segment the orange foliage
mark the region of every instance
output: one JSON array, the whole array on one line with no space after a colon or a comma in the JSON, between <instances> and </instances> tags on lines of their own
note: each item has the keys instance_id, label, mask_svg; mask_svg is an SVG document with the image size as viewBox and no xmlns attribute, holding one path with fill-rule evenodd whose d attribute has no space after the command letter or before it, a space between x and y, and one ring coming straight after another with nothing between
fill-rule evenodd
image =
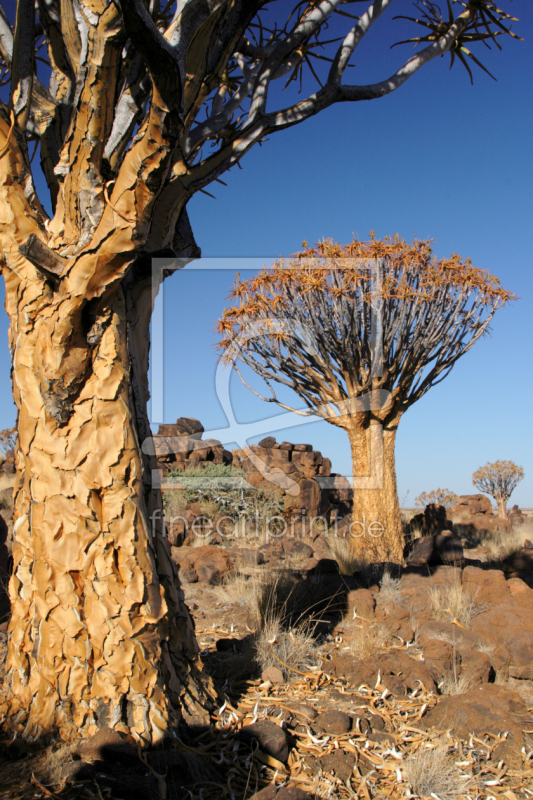
<instances>
[{"instance_id":1,"label":"orange foliage","mask_svg":"<svg viewBox=\"0 0 533 800\"><path fill-rule=\"evenodd\" d=\"M344 297L349 300L354 290L365 293L364 301L370 305L377 300L393 300L429 304L442 298L447 289L452 292L466 289L475 293L479 304L493 308L515 298L512 293L503 289L498 279L486 271L474 267L469 259L464 260L456 253L445 259L438 259L434 256L430 240L415 240L410 244L397 235L379 240L371 233L371 240L364 242L355 239L349 244L343 245L327 239L296 254L288 261L281 259L249 280L241 282L238 276L234 287L228 298L238 302L233 306L225 309L216 327L223 337L217 348L225 354L235 340L253 320L260 320L264 326L266 316L280 316L293 305L286 293L301 295L317 293L333 298ZM373 282L368 280L378 259L382 265L381 284L377 292ZM289 335L278 329L275 334L280 343ZM331 280L333 271L337 279L334 286ZM241 345L246 343L246 337L238 339Z\"/></svg>"},{"instance_id":2,"label":"orange foliage","mask_svg":"<svg viewBox=\"0 0 533 800\"><path fill-rule=\"evenodd\" d=\"M448 508L458 503L458 495L447 489L441 489L439 488L428 493L424 492L419 495L415 500L415 506L423 508L430 504L441 505Z\"/></svg>"}]
</instances>

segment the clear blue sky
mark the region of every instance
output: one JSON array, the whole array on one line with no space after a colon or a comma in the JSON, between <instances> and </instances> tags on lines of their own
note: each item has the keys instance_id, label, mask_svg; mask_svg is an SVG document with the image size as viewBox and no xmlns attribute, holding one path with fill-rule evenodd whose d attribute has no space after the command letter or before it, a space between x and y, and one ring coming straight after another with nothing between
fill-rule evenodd
<instances>
[{"instance_id":1,"label":"clear blue sky","mask_svg":"<svg viewBox=\"0 0 533 800\"><path fill-rule=\"evenodd\" d=\"M510 7L521 20L513 27L526 41L502 40L503 51L476 49L498 82L474 68L474 86L460 64L449 72L449 57L434 60L397 91L385 99L335 106L298 126L279 133L246 155L241 166L225 176L227 187L215 183L210 188L217 200L197 194L188 206L192 227L205 257L224 259L225 270L188 269L174 275L165 285L164 420L171 423L179 416L197 416L209 430L225 427L226 418L215 390L216 359L213 326L221 312L235 272L299 250L302 241L329 237L347 243L355 232L364 239L372 228L380 236L398 232L404 239L433 237L437 255L446 256L455 251L498 276L504 286L522 298L495 315L492 336L478 343L454 368L451 374L409 410L400 423L397 444L397 473L400 499L409 506L420 492L444 486L458 493L472 493L471 472L488 461L508 458L523 466L527 475L510 500L526 507L533 507L533 469L531 407L533 392L532 366L533 277L530 238L532 215L532 140L533 8L523 0L517 0ZM381 80L410 53L407 48L381 48L383 36L402 38L402 23L391 22L394 13L409 13L410 4L399 3L397 10L389 9L362 47L349 78L359 83ZM347 472L351 466L346 434L323 422L274 433L281 439L312 443L333 461L334 471ZM0 333L0 428L15 424L15 411L10 395L7 319L4 313ZM234 413L240 422L275 416L279 409L259 402L234 379L232 383Z\"/></svg>"}]
</instances>

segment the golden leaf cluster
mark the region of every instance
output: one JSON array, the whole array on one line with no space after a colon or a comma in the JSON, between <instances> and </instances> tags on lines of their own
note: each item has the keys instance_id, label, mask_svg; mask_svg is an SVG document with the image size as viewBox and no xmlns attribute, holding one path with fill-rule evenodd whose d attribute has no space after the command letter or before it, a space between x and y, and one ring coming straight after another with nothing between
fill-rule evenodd
<instances>
[{"instance_id":1,"label":"golden leaf cluster","mask_svg":"<svg viewBox=\"0 0 533 800\"><path fill-rule=\"evenodd\" d=\"M409 244L398 235L377 239L372 231L370 241L361 241L356 238L345 246L328 238L297 253L289 260L279 259L269 268L265 267L253 278L243 281L238 277L228 298L235 304L226 308L215 328L223 336L218 348L224 355L239 336L239 346L246 346L246 339L254 335L249 332L251 323L258 320L264 327L271 319L272 335L281 343L288 333L281 328L276 330L274 317L281 318L292 308L295 298L313 295L332 301L343 298L350 300L355 292L362 301L370 305L377 300L430 304L437 301L446 303L447 292L451 296L462 290L475 295L478 302L488 307L497 306L516 298L512 293L502 288L498 279L455 253L448 258L439 259L434 255L431 240L414 240ZM376 281L377 265L381 274Z\"/></svg>"}]
</instances>

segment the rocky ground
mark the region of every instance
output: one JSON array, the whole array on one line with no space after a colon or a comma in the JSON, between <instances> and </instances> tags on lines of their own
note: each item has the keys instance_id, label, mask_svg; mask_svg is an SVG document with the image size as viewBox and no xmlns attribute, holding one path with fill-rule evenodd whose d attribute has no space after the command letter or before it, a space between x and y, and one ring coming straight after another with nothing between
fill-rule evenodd
<instances>
[{"instance_id":1,"label":"rocky ground","mask_svg":"<svg viewBox=\"0 0 533 800\"><path fill-rule=\"evenodd\" d=\"M379 576L369 571L343 576L346 565L322 533L309 543L269 544L260 549L207 546L177 548L187 601L193 614L204 663L226 698L213 719L211 728L195 737L184 731L169 749L143 753L109 730L75 749L51 743L46 752L18 742L2 742L0 797L121 798L244 798L294 800L310 797L355 798L533 798L533 584L529 571L533 558L525 529L521 530L527 545L496 569L482 548L461 551L461 557L446 565L438 552L458 552L434 538L428 565L407 566L399 576ZM420 562L423 541L410 560Z\"/></svg>"},{"instance_id":2,"label":"rocky ground","mask_svg":"<svg viewBox=\"0 0 533 800\"><path fill-rule=\"evenodd\" d=\"M68 747L54 740L41 747L0 737L0 799L51 798L101 800L305 800L309 798L401 798L526 800L533 797L533 526L516 507L508 520L497 518L483 495L462 496L452 509L434 506L405 518L405 568L395 573L354 560L348 543L352 492L345 480L331 472L331 463L308 444L278 443L270 436L244 456L227 453L218 442L201 439L203 428L197 420L180 418L174 426L164 426L154 440L163 478L178 470L181 490L168 483L164 494L168 542L195 625L204 666L220 691L221 703L208 730L177 730L164 748L142 751L118 733L103 728L92 740ZM8 571L11 523L10 492L1 482L12 480L13 465L8 458L0 475L0 618L6 614L8 600L1 588ZM219 477L236 464L252 488L228 488L224 502L217 481L212 498L184 480L197 473ZM266 535L265 519L280 516L289 524L285 534ZM0 625L0 680L5 656L6 623ZM227 513L244 522L227 525Z\"/></svg>"}]
</instances>

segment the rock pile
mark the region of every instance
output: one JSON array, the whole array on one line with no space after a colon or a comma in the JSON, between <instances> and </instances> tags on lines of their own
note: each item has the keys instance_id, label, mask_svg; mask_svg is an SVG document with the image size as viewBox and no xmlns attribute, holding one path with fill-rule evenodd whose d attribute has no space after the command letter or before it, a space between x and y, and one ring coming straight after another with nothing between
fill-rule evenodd
<instances>
[{"instance_id":1,"label":"rock pile","mask_svg":"<svg viewBox=\"0 0 533 800\"><path fill-rule=\"evenodd\" d=\"M447 516L454 525L457 532L460 536L474 535L484 532L506 531L510 529L510 521L493 515L490 499L481 494L459 496L457 505L450 507L447 511Z\"/></svg>"},{"instance_id":2,"label":"rock pile","mask_svg":"<svg viewBox=\"0 0 533 800\"><path fill-rule=\"evenodd\" d=\"M331 461L309 444L277 443L275 437L268 437L250 448L250 453L232 452L225 449L219 440L201 438L205 429L199 420L191 418L179 418L175 424L162 424L153 438L153 445L158 465L163 477L174 471L184 472L210 463L232 465L242 469L250 486L262 491L275 492L285 496L285 511L287 518L292 520L292 533L299 536L305 528L307 519L314 517L324 517L329 524L350 515L353 502L353 491L347 479L331 471Z\"/></svg>"},{"instance_id":3,"label":"rock pile","mask_svg":"<svg viewBox=\"0 0 533 800\"><path fill-rule=\"evenodd\" d=\"M218 464L231 464L233 459L232 454L224 448L220 441L213 439L201 440L205 428L198 420L190 418L179 418L175 424L161 424L157 433L153 438L158 467L165 477L170 471L183 471L207 462Z\"/></svg>"},{"instance_id":4,"label":"rock pile","mask_svg":"<svg viewBox=\"0 0 533 800\"><path fill-rule=\"evenodd\" d=\"M285 441L280 444L271 436L250 447L253 456L239 458L239 464L247 474L247 479L250 484L260 489L269 489L276 488L287 493L286 505L293 516L325 516L328 522L332 521L332 517L341 518L350 513L353 501L353 491L347 479L331 471L331 461L319 451L313 449L311 444L294 444ZM275 482L268 480L270 476Z\"/></svg>"}]
</instances>

